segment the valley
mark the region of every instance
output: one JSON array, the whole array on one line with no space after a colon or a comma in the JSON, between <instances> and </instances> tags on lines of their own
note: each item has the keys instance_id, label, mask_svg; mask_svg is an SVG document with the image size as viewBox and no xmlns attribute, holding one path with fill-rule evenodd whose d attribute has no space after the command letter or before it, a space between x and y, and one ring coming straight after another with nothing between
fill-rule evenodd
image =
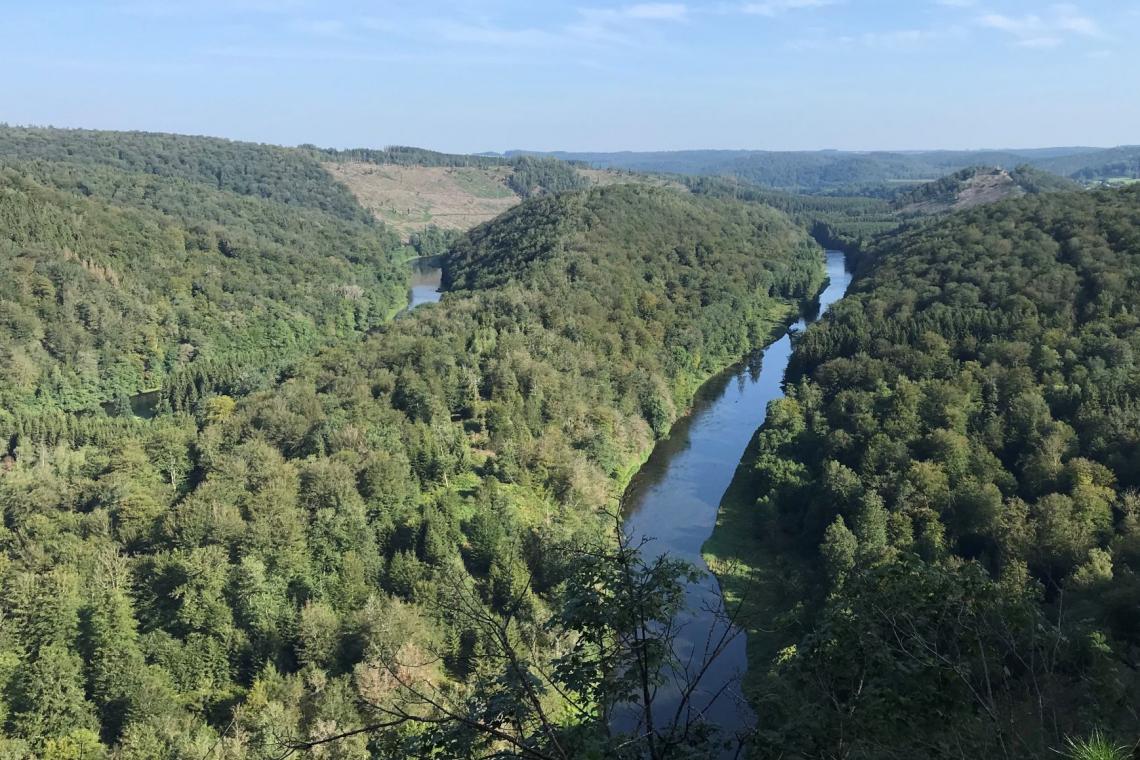
<instances>
[{"instance_id":1,"label":"valley","mask_svg":"<svg viewBox=\"0 0 1140 760\"><path fill-rule=\"evenodd\" d=\"M0 289L0 543L0 755L37 758L332 757L862 757L1043 756L1099 729L1123 736L1137 720L1137 369L1138 188L1099 188L1105 164L1126 178L1130 149L899 154L759 153L459 155L406 147L347 150L283 147L177 135L0 126L0 256L10 275Z\"/></svg>"},{"instance_id":2,"label":"valley","mask_svg":"<svg viewBox=\"0 0 1140 760\"><path fill-rule=\"evenodd\" d=\"M647 541L645 551L651 555L664 552L704 570L725 571L730 567L714 548L729 531L740 541L750 533L720 525L721 503L749 441L762 424L769 405L781 397L784 375L792 349L792 339L843 295L851 281L842 252L826 252L828 285L806 308L810 312L788 329L786 334L702 386L688 415L677 423L633 479L623 498L624 526L635 542ZM721 600L723 580L708 572L685 590L685 611L678 624L684 628L675 643L680 661L687 662L690 680L701 674L697 690L684 698L709 721L730 734L746 735L757 719L741 692L740 680L748 670L746 639L729 620L739 599ZM668 709L683 698L669 690L657 698ZM724 645L710 662L707 646L723 641Z\"/></svg>"},{"instance_id":3,"label":"valley","mask_svg":"<svg viewBox=\"0 0 1140 760\"><path fill-rule=\"evenodd\" d=\"M288 0L56 2L4 4L0 140L0 760L1140 760L1140 111L1137 1L545 0L384 2Z\"/></svg>"}]
</instances>

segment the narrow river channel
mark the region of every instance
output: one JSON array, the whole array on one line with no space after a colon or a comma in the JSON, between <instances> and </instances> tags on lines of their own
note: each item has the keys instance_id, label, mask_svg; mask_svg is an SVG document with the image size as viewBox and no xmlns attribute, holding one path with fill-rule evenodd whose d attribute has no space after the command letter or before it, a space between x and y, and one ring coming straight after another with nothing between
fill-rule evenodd
<instances>
[{"instance_id":1,"label":"narrow river channel","mask_svg":"<svg viewBox=\"0 0 1140 760\"><path fill-rule=\"evenodd\" d=\"M636 541L643 537L653 540L646 548L646 554L666 553L708 571L700 551L715 525L720 502L751 439L764 420L768 403L782 396L782 385L792 348L790 333L804 330L817 316L800 320L783 336L749 361L710 380L698 392L691 415L677 422L670 436L658 444L625 493L625 524L627 532ZM750 727L756 718L741 696L739 682L747 665L744 633L737 635L705 674L691 708L730 734ZM687 587L687 606L676 648L681 663L693 656L691 669L699 667L707 641L719 639L724 625L712 611L720 605L720 590L715 577L707 573L700 582ZM851 281L842 252L827 251L826 264L829 283L819 298L819 315L844 295ZM659 714L671 716L680 696L673 690L662 688L654 705ZM635 730L620 720L614 722L616 731Z\"/></svg>"},{"instance_id":2,"label":"narrow river channel","mask_svg":"<svg viewBox=\"0 0 1140 760\"><path fill-rule=\"evenodd\" d=\"M423 304L437 302L441 299L442 262L440 257L424 257L411 261L412 274L409 293L409 302L404 311L411 311Z\"/></svg>"}]
</instances>

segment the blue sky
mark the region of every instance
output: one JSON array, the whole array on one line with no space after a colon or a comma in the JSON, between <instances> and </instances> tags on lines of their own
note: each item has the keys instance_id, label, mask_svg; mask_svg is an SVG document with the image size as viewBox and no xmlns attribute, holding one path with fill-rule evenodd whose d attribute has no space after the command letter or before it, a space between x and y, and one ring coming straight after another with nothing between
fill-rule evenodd
<instances>
[{"instance_id":1,"label":"blue sky","mask_svg":"<svg viewBox=\"0 0 1140 760\"><path fill-rule=\"evenodd\" d=\"M389 2L385 0L0 0L0 122L171 131L280 143L346 147L409 144L459 152L516 148L587 150L714 148L807 149L911 149L1140 144L1140 0L1082 0L1068 4L1019 0L800 0L619 3L606 0L488 0L484 2Z\"/></svg>"}]
</instances>

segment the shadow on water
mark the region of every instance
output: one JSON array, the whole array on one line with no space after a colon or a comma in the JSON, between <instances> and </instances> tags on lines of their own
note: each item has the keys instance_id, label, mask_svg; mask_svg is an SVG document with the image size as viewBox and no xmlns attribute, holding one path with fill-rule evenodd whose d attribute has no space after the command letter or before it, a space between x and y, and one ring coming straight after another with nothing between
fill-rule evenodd
<instances>
[{"instance_id":1,"label":"shadow on water","mask_svg":"<svg viewBox=\"0 0 1140 760\"><path fill-rule=\"evenodd\" d=\"M783 379L792 351L791 334L802 330L845 293L851 280L841 252L827 251L828 284L815 304L804 309L804 316L784 336L743 363L708 381L697 394L691 414L677 423L669 437L661 441L628 487L624 501L625 529L637 545L642 538L651 540L647 553L666 553L708 571L700 550L714 529L720 502L753 435L764 421L768 403L783 396ZM729 734L745 731L755 723L755 715L742 697L739 684L746 666L746 643L743 633L736 634L706 671L690 707ZM716 611L722 608L719 585L708 572L686 590L686 610L680 617L681 632L674 644L680 662L692 662L691 669L699 666L708 642L719 640L728 625ZM663 686L654 704L655 710L671 716L681 699L679 689ZM638 730L636 714L620 710L612 725L618 733Z\"/></svg>"}]
</instances>

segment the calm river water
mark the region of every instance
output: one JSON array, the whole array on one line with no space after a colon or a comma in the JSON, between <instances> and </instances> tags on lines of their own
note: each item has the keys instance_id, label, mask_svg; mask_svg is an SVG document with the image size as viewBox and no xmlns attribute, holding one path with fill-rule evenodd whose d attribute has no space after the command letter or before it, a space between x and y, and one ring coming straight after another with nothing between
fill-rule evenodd
<instances>
[{"instance_id":1,"label":"calm river water","mask_svg":"<svg viewBox=\"0 0 1140 760\"><path fill-rule=\"evenodd\" d=\"M719 505L751 438L764 421L768 403L782 396L782 383L792 350L790 332L801 331L818 316L797 322L786 335L748 361L710 380L699 390L691 415L677 422L670 436L659 444L629 486L625 500L625 527L635 541L642 537L653 539L646 549L647 555L665 552L707 571L700 549L715 527ZM746 667L745 637L742 633L734 639L701 680L701 689L691 705L711 722L730 732L748 728L755 717L740 695L739 680ZM706 574L701 581L688 587L683 633L675 645L683 663L693 654L694 667L699 665L708 640L716 640L724 630L717 616L708 610L720 605L720 589L712 574ZM830 251L825 254L829 284L819 297L819 314L844 295L851 281L842 252ZM676 693L663 688L654 705L670 717L679 697ZM625 731L634 729L622 719L615 721L615 730Z\"/></svg>"},{"instance_id":2,"label":"calm river water","mask_svg":"<svg viewBox=\"0 0 1140 760\"><path fill-rule=\"evenodd\" d=\"M436 257L416 259L411 262L412 274L409 297L409 303L404 311L411 311L417 307L426 303L434 303L439 301L442 295L440 291L442 271L440 259Z\"/></svg>"}]
</instances>

